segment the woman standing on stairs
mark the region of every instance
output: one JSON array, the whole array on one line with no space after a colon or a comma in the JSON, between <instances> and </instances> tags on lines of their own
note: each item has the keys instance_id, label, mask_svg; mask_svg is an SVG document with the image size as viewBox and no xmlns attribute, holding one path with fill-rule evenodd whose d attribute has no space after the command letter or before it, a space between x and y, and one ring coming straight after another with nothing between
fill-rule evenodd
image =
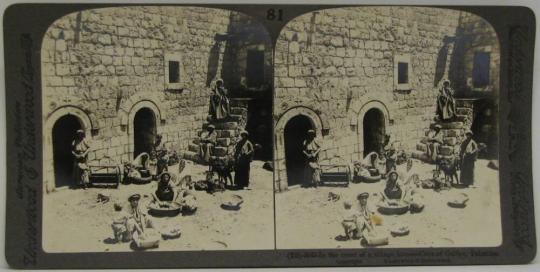
<instances>
[{"instance_id":1,"label":"woman standing on stairs","mask_svg":"<svg viewBox=\"0 0 540 272\"><path fill-rule=\"evenodd\" d=\"M437 99L437 115L440 121L451 121L455 116L456 112L456 108L454 96L454 90L450 86L450 81L446 79L443 83L443 87L439 91Z\"/></svg>"},{"instance_id":2,"label":"woman standing on stairs","mask_svg":"<svg viewBox=\"0 0 540 272\"><path fill-rule=\"evenodd\" d=\"M211 115L212 119L217 121L222 120L228 117L230 112L230 105L228 96L227 91L224 86L224 83L222 79L218 79L216 82L216 86L213 90L212 89L213 93L210 98L210 105L209 114Z\"/></svg>"}]
</instances>

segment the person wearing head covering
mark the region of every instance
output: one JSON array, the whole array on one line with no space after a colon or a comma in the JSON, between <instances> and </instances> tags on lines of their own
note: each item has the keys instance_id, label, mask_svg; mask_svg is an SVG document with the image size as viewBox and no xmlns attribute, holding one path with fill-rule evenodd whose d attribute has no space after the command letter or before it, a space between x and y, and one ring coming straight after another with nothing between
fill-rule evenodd
<instances>
[{"instance_id":1,"label":"person wearing head covering","mask_svg":"<svg viewBox=\"0 0 540 272\"><path fill-rule=\"evenodd\" d=\"M358 172L357 174L362 177L367 178L378 176L380 176L380 162L378 153L374 151L372 151L366 155L360 164L361 168Z\"/></svg>"},{"instance_id":2,"label":"person wearing head covering","mask_svg":"<svg viewBox=\"0 0 540 272\"><path fill-rule=\"evenodd\" d=\"M253 159L254 151L254 147L252 143L248 139L249 133L244 130L240 132L240 140L236 143L235 148L234 156L235 166L234 183L241 189L249 187L250 171L250 164Z\"/></svg>"},{"instance_id":3,"label":"person wearing head covering","mask_svg":"<svg viewBox=\"0 0 540 272\"><path fill-rule=\"evenodd\" d=\"M129 204L127 210L128 218L126 224L127 233L126 238L127 241L131 241L133 239L133 235L136 234L140 236L143 235L148 228L154 228L153 222L141 209L139 203L141 196L140 194L132 194L128 199Z\"/></svg>"},{"instance_id":4,"label":"person wearing head covering","mask_svg":"<svg viewBox=\"0 0 540 272\"><path fill-rule=\"evenodd\" d=\"M450 86L450 80L445 80L442 87L439 89L439 93L437 99L437 115L440 121L450 121L454 118L456 113L456 109L454 95L454 90Z\"/></svg>"},{"instance_id":5,"label":"person wearing head covering","mask_svg":"<svg viewBox=\"0 0 540 272\"><path fill-rule=\"evenodd\" d=\"M382 194L383 196L386 200L395 201L400 201L403 199L404 193L398 181L399 177L398 173L395 171L391 171L388 175L388 176L385 187Z\"/></svg>"},{"instance_id":6,"label":"person wearing head covering","mask_svg":"<svg viewBox=\"0 0 540 272\"><path fill-rule=\"evenodd\" d=\"M460 180L461 184L468 186L474 185L474 174L475 162L477 158L478 150L478 146L476 142L472 138L474 133L470 130L467 130L465 134L465 138L461 144L460 149L460 157L461 163Z\"/></svg>"},{"instance_id":7,"label":"person wearing head covering","mask_svg":"<svg viewBox=\"0 0 540 272\"><path fill-rule=\"evenodd\" d=\"M230 111L230 104L228 96L228 90L224 87L224 83L222 79L217 79L215 88L211 90L213 92L210 98L210 102L209 113L213 120L221 120L229 117Z\"/></svg>"},{"instance_id":8,"label":"person wearing head covering","mask_svg":"<svg viewBox=\"0 0 540 272\"><path fill-rule=\"evenodd\" d=\"M436 163L437 161L437 157L439 154L439 149L440 147L443 143L443 132L442 134L441 129L442 127L438 124L437 124L427 133L426 144L427 148L426 152L429 159L432 163Z\"/></svg>"},{"instance_id":9,"label":"person wearing head covering","mask_svg":"<svg viewBox=\"0 0 540 272\"><path fill-rule=\"evenodd\" d=\"M368 234L365 232L372 232L374 229L373 224L371 218L374 213L369 209L368 203L369 193L365 192L357 195L358 209L356 217L356 221L357 237L354 238L361 238L366 236Z\"/></svg>"},{"instance_id":10,"label":"person wearing head covering","mask_svg":"<svg viewBox=\"0 0 540 272\"><path fill-rule=\"evenodd\" d=\"M88 156L89 151L90 153L90 145L86 139L85 131L81 130L77 130L76 136L71 145L71 151L74 158L74 163L73 170L74 178L79 186L85 189L89 186L89 168L87 164Z\"/></svg>"},{"instance_id":11,"label":"person wearing head covering","mask_svg":"<svg viewBox=\"0 0 540 272\"><path fill-rule=\"evenodd\" d=\"M156 134L156 139L153 148L153 150L156 154L157 160L157 164L156 175L159 175L164 172L168 171L168 165L169 157L167 149L162 139L162 135L158 134L157 136Z\"/></svg>"},{"instance_id":12,"label":"person wearing head covering","mask_svg":"<svg viewBox=\"0 0 540 272\"><path fill-rule=\"evenodd\" d=\"M306 187L312 186L317 187L320 182L320 167L318 162L319 158L319 154L321 150L321 146L319 142L316 137L316 133L313 129L307 130L307 136L302 145L302 150L306 160L305 165L305 182L307 182Z\"/></svg>"},{"instance_id":13,"label":"person wearing head covering","mask_svg":"<svg viewBox=\"0 0 540 272\"><path fill-rule=\"evenodd\" d=\"M217 133L215 130L215 126L211 124L209 124L206 129L206 131L201 132L199 147L199 156L202 161L206 164L208 164L211 162L212 152L212 148L216 145L217 137Z\"/></svg>"},{"instance_id":14,"label":"person wearing head covering","mask_svg":"<svg viewBox=\"0 0 540 272\"><path fill-rule=\"evenodd\" d=\"M154 200L159 203L162 202L168 202L172 201L176 199L176 193L174 189L174 186L171 181L171 175L167 172L163 172L158 178L158 184L156 189L152 196L153 196Z\"/></svg>"}]
</instances>

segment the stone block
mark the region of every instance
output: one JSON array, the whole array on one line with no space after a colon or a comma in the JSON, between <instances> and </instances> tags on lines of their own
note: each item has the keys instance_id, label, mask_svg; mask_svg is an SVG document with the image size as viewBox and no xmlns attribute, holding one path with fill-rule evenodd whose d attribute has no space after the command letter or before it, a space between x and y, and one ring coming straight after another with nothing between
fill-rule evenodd
<instances>
[{"instance_id":1,"label":"stone block","mask_svg":"<svg viewBox=\"0 0 540 272\"><path fill-rule=\"evenodd\" d=\"M222 147L218 146L213 148L212 153L215 156L222 157L227 155L227 151L228 151L226 147Z\"/></svg>"},{"instance_id":2,"label":"stone block","mask_svg":"<svg viewBox=\"0 0 540 272\"><path fill-rule=\"evenodd\" d=\"M199 145L192 143L191 142L188 146L188 151L195 152L195 153L199 152Z\"/></svg>"}]
</instances>

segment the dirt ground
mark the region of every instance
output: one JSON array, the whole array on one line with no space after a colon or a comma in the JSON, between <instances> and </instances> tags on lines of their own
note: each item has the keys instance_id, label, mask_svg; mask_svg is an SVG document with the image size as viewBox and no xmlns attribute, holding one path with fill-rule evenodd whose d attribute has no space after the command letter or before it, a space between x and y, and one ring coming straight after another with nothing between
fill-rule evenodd
<instances>
[{"instance_id":1,"label":"dirt ground","mask_svg":"<svg viewBox=\"0 0 540 272\"><path fill-rule=\"evenodd\" d=\"M455 188L438 192L428 189L419 189L419 194L424 198L425 208L421 213L413 214L408 213L401 215L380 215L383 220L382 225L375 227L378 234L387 234L389 238L389 243L386 247L431 247L498 246L502 240L499 191L499 180L498 171L488 168L486 160L477 160L476 165L474 188L459 189ZM350 184L348 188L342 187L296 188L276 194L276 221L277 249L337 248L357 248L362 247L359 240L353 240L343 241L340 236L343 232L341 221L343 209L343 201L347 200L356 205L355 195L362 192L368 192L372 195L369 200L372 211L376 211L375 202L377 197L372 194L382 192L384 186L384 181L370 184L365 183L355 184ZM418 161L414 161L413 171L419 174L421 179L426 179L432 176L433 165L425 164ZM447 205L448 200L459 193L466 193L470 199L465 208L452 208ZM400 225L409 226L410 232L409 236L392 237L389 230ZM328 201L329 191L342 195L339 201ZM404 166L399 165L398 171L403 170Z\"/></svg>"},{"instance_id":2,"label":"dirt ground","mask_svg":"<svg viewBox=\"0 0 540 272\"><path fill-rule=\"evenodd\" d=\"M204 191L194 191L198 204L198 210L192 215L158 218L150 216L156 226L161 229L171 226L179 226L182 233L180 239L168 240L161 240L159 248L151 250L168 251L197 250L274 249L273 177L272 172L262 169L263 161L253 161L251 171L251 182L249 190L228 191L209 194ZM140 204L144 208L151 198L152 188L157 185L153 183L144 185L122 185L117 189L92 188L87 190L75 189L63 189L44 196L43 247L46 252L89 252L128 251L132 250L131 245L127 243L115 244L111 243L113 236L111 225L111 219L115 212L113 206L114 201L127 206L127 197L134 193L140 193L143 197ZM225 210L220 207L221 199L229 194L238 194L244 199L241 210L236 211ZM207 167L190 163L182 173L190 173L195 181L204 179L204 172ZM97 203L97 193L105 193L111 195L112 200L104 204Z\"/></svg>"}]
</instances>

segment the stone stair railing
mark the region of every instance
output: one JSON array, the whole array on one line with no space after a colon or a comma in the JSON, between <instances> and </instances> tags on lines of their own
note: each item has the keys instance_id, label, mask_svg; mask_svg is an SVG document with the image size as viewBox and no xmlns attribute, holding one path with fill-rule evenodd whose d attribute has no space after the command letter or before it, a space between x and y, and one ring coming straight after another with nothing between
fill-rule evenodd
<instances>
[{"instance_id":1,"label":"stone stair railing","mask_svg":"<svg viewBox=\"0 0 540 272\"><path fill-rule=\"evenodd\" d=\"M210 124L214 125L217 136L217 141L212 150L212 159L215 159L224 157L234 150L234 146L238 138L240 131L245 128L247 121L247 99L230 99L231 110L229 118L217 121L213 120L209 122L207 121L203 123L201 129L198 133L199 136L205 131ZM188 150L182 153L183 158L198 163L202 163L202 162L199 156L199 147L200 139L196 137L188 146Z\"/></svg>"},{"instance_id":2,"label":"stone stair railing","mask_svg":"<svg viewBox=\"0 0 540 272\"><path fill-rule=\"evenodd\" d=\"M425 130L425 137L436 124L441 125L441 132L443 135L443 144L440 146L439 151L438 160L445 158L447 159L452 157L459 152L460 145L464 137L466 130L470 129L473 118L473 106L472 101L463 99L456 99L456 118L450 122L446 122L436 121L429 125L431 126ZM430 162L430 159L427 154L427 138L423 138L416 146L416 150L411 153L412 157L426 162Z\"/></svg>"}]
</instances>

